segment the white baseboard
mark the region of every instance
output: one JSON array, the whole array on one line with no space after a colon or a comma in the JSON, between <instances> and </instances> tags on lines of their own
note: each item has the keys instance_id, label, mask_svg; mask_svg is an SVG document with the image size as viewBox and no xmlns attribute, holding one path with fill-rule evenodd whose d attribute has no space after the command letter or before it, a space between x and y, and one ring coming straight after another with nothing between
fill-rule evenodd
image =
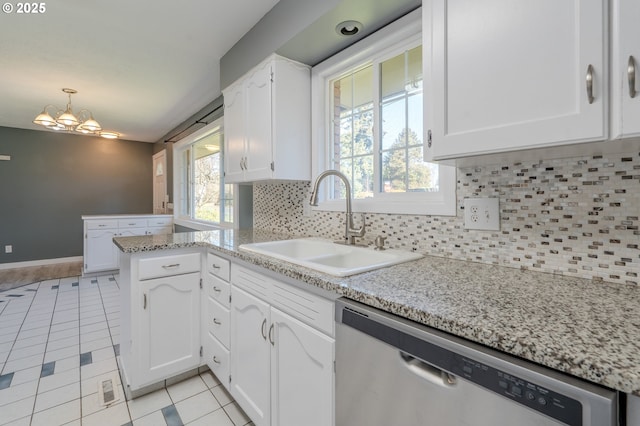
<instances>
[{"instance_id":1,"label":"white baseboard","mask_svg":"<svg viewBox=\"0 0 640 426\"><path fill-rule=\"evenodd\" d=\"M83 261L83 256L77 256L71 257L50 259L46 259L40 260L19 262L7 263L0 263L0 270L7 269L27 267L47 265L62 263L77 262Z\"/></svg>"}]
</instances>

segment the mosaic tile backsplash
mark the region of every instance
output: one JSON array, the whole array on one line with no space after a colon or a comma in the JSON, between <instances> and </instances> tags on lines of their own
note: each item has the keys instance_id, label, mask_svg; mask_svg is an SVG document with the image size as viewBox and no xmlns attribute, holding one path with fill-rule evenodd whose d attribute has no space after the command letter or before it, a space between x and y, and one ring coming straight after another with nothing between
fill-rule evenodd
<instances>
[{"instance_id":1,"label":"mosaic tile backsplash","mask_svg":"<svg viewBox=\"0 0 640 426\"><path fill-rule=\"evenodd\" d=\"M416 251L425 254L593 279L619 283L639 284L640 266L640 155L635 152L627 155L592 156L496 166L488 166L458 169L457 199L457 216L429 216L386 214L366 214L367 233L363 241L371 245L377 235L387 235L387 247ZM254 228L297 235L340 239L344 229L344 212L313 212L305 216L310 190L310 182L288 182L284 183L259 183L254 185ZM500 198L500 231L485 231L465 230L463 219L463 198L488 196Z\"/></svg>"}]
</instances>

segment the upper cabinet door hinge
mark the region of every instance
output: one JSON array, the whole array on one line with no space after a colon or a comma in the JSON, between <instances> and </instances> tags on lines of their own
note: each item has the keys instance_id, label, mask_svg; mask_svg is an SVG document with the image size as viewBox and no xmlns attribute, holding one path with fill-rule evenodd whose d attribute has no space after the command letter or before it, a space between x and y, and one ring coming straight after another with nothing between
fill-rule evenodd
<instances>
[{"instance_id":1,"label":"upper cabinet door hinge","mask_svg":"<svg viewBox=\"0 0 640 426\"><path fill-rule=\"evenodd\" d=\"M275 167L274 162L271 162L270 167L273 172L275 169Z\"/></svg>"},{"instance_id":2,"label":"upper cabinet door hinge","mask_svg":"<svg viewBox=\"0 0 640 426\"><path fill-rule=\"evenodd\" d=\"M274 74L273 70L271 70L270 75L270 82L273 83L274 81Z\"/></svg>"},{"instance_id":3,"label":"upper cabinet door hinge","mask_svg":"<svg viewBox=\"0 0 640 426\"><path fill-rule=\"evenodd\" d=\"M432 144L432 132L429 128L427 135L427 139L428 143L427 142L428 148L431 148Z\"/></svg>"}]
</instances>

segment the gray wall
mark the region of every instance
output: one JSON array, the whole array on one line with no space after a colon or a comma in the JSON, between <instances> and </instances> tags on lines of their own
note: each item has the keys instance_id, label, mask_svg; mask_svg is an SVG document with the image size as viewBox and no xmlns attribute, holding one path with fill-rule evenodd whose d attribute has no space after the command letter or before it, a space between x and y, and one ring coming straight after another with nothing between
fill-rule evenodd
<instances>
[{"instance_id":1,"label":"gray wall","mask_svg":"<svg viewBox=\"0 0 640 426\"><path fill-rule=\"evenodd\" d=\"M11 161L0 161L0 263L7 263L75 256L81 256L83 251L82 226L81 214L152 213L152 164L153 144L58 133L0 127L0 155L11 155ZM13 245L13 254L5 254L4 245Z\"/></svg>"},{"instance_id":2,"label":"gray wall","mask_svg":"<svg viewBox=\"0 0 640 426\"><path fill-rule=\"evenodd\" d=\"M265 58L276 51L319 18L341 3L341 0L280 0L258 23L221 58L220 65L220 87L224 89Z\"/></svg>"}]
</instances>

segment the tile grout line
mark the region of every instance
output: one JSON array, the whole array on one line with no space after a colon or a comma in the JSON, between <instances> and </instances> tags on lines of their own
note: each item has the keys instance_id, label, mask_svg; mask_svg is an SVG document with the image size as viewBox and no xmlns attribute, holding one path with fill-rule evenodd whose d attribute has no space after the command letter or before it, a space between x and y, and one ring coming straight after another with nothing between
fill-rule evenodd
<instances>
[{"instance_id":1,"label":"tile grout line","mask_svg":"<svg viewBox=\"0 0 640 426\"><path fill-rule=\"evenodd\" d=\"M109 319L105 308L101 285L100 281L96 276L97 283L96 283L100 297L100 299L105 317L105 321L107 324L107 329L109 333L109 338L111 342L111 350L114 351L114 357L116 361L117 372L120 379L123 394L122 396L127 412L129 418L129 422L133 422L132 416L130 410L128 402L124 393L124 385L117 360L117 357L115 353L113 336L111 332L111 328L109 323ZM113 277L119 292L120 288L118 284L117 281L113 275L107 275ZM103 408L105 410L111 408L111 406ZM81 424L82 422L82 415L81 417ZM115 404L114 406L119 404Z\"/></svg>"},{"instance_id":2,"label":"tile grout line","mask_svg":"<svg viewBox=\"0 0 640 426\"><path fill-rule=\"evenodd\" d=\"M5 374L6 374L4 370L5 370L7 362L8 362L8 358L13 350L21 330L24 325L24 321L25 322L34 300L36 296L37 292L36 293L31 300L30 304L25 313L25 315L23 319L19 329L17 331L10 350L9 349L7 360L3 366L2 370L0 371L0 375ZM38 282L38 291L42 282ZM8 306L9 301L6 305Z\"/></svg>"},{"instance_id":3,"label":"tile grout line","mask_svg":"<svg viewBox=\"0 0 640 426\"><path fill-rule=\"evenodd\" d=\"M51 334L51 329L53 325L53 318L55 314L59 296L60 296L60 280L62 279L57 279L58 281L56 292L55 300L53 306L53 310L51 314L51 317L49 326L49 330L47 334L47 340L45 344L45 351L43 355L43 363L44 365L44 360L46 356L47 350L48 345L49 347L49 341ZM36 402L38 398L38 391L40 388L40 381L42 377L38 377L38 384L36 388L36 394L34 399L34 403L31 411L30 424L31 426L33 419L35 412L35 408ZM53 407L45 409L47 410L53 408ZM54 369L55 372L55 366Z\"/></svg>"},{"instance_id":4,"label":"tile grout line","mask_svg":"<svg viewBox=\"0 0 640 426\"><path fill-rule=\"evenodd\" d=\"M122 377L118 362L117 361L117 356L115 352L113 336L111 333L111 328L109 324L109 319L105 309L105 314L107 322L112 345L112 349L114 350L114 355L116 359L117 371L120 380L123 393L122 397L128 413L131 424L133 424L133 419L128 402L124 393L124 381ZM115 279L113 280L118 290L118 296L120 293L120 287L115 275L110 275ZM120 306L118 309L118 314L119 328L121 325L120 321L121 317ZM102 292L99 282L98 286L102 297ZM120 341L118 341L118 345L120 345ZM103 305L104 307L104 300Z\"/></svg>"},{"instance_id":5,"label":"tile grout line","mask_svg":"<svg viewBox=\"0 0 640 426\"><path fill-rule=\"evenodd\" d=\"M49 324L49 329L47 333L47 339L45 345L42 362L44 365L44 361L49 343L53 318L55 311L55 306L57 303L58 298L60 289L59 287L60 283L60 278L58 281L55 296L55 300L53 304L53 308L50 319ZM36 387L36 392L34 396L33 407L32 405L30 420L30 426L32 422L35 409L36 403L38 396L38 391L40 386L41 374L38 377L38 383ZM39 282L38 290L34 296L34 301L40 291L43 282ZM31 309L31 305L29 309Z\"/></svg>"}]
</instances>

